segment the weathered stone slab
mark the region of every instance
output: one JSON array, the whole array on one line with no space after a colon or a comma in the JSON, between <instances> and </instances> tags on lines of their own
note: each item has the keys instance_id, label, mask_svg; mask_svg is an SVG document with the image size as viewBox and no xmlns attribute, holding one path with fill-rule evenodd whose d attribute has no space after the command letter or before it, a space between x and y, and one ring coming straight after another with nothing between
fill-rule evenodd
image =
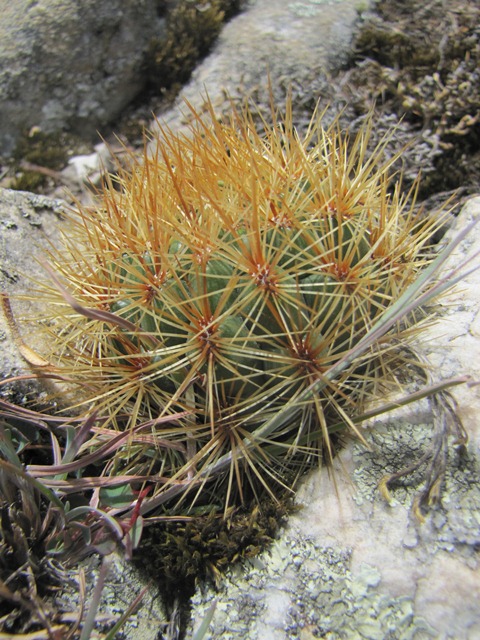
<instances>
[{"instance_id":1,"label":"weathered stone slab","mask_svg":"<svg viewBox=\"0 0 480 640\"><path fill-rule=\"evenodd\" d=\"M58 243L61 217L66 205L62 200L55 200L35 194L4 189L0 189L0 291L10 294L21 294L33 288L35 279L46 279L46 274L39 261L45 258L48 245ZM4 315L0 311L0 371L3 378L30 373L30 368L21 356L6 322ZM15 315L21 326L23 317L34 313L31 302L15 297L11 301ZM39 348L38 335L31 334L32 347ZM25 339L29 340L29 333L24 333ZM28 326L22 326L22 330L27 330ZM6 391L2 386L1 393Z\"/></svg>"},{"instance_id":2,"label":"weathered stone slab","mask_svg":"<svg viewBox=\"0 0 480 640\"><path fill-rule=\"evenodd\" d=\"M361 3L356 0L309 0L302 2L290 2L283 0L255 0L240 14L225 25L211 54L196 68L189 83L183 88L173 109L159 115L160 120L177 132L189 118L189 110L185 106L185 99L202 113L207 93L217 113L228 115L231 101L240 105L248 98L268 110L270 102L269 79L276 107L283 109L288 91L292 91L296 113L295 123L300 129L307 122L318 99L323 98L324 102L335 103L335 97L330 90L329 73L347 60L352 33L360 8L368 8L369 1Z\"/></svg>"},{"instance_id":3,"label":"weathered stone slab","mask_svg":"<svg viewBox=\"0 0 480 640\"><path fill-rule=\"evenodd\" d=\"M7 155L13 151L20 133L36 125L46 132L59 131L66 125L85 135L95 135L96 129L118 115L144 85L145 79L142 69L145 53L153 38L162 36L164 24L157 11L158 2L154 0L110 0L106 3L95 0L39 0L34 2L30 0L0 1L0 154Z\"/></svg>"}]
</instances>

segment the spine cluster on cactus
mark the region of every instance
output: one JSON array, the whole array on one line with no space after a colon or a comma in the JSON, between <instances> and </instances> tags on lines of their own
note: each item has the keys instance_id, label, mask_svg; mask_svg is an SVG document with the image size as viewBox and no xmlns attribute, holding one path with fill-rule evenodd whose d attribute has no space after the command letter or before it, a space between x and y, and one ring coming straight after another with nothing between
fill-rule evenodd
<instances>
[{"instance_id":1,"label":"spine cluster on cactus","mask_svg":"<svg viewBox=\"0 0 480 640\"><path fill-rule=\"evenodd\" d=\"M272 488L272 480L285 483L284 469L300 470L326 452L331 455L330 433L332 424L355 428L351 419L395 365L394 343L406 339L405 326L398 326L332 380L327 380L319 391L304 393L369 332L378 317L396 301L430 259L426 248L439 221L421 219L397 188L390 192L389 171L394 159L382 161L386 140L367 156L372 121L351 141L336 122L325 130L317 113L304 137L297 134L289 110L258 134L249 111L235 112L230 122L205 121L196 114L187 136L163 130L141 159L106 184L98 207L72 213L63 248L50 254L50 262L62 286L45 286L51 309L52 352L47 358L63 375L79 383L95 406L108 414L117 428L128 429L146 422L155 437L123 454L122 467L157 469L170 486L197 475L207 482L217 461L229 454L231 462L223 475L223 505L248 486ZM256 437L262 424L288 403L299 403L297 416L266 437ZM184 423L155 428L156 417L187 411Z\"/></svg>"}]
</instances>

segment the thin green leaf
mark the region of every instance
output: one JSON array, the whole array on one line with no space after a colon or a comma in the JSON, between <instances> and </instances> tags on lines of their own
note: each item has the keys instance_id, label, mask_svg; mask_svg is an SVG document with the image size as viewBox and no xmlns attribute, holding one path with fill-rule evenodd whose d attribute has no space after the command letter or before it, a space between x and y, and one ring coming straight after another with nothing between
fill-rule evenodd
<instances>
[{"instance_id":1,"label":"thin green leaf","mask_svg":"<svg viewBox=\"0 0 480 640\"><path fill-rule=\"evenodd\" d=\"M31 475L22 469L6 461L0 459L0 467L3 467L7 471L13 474L21 477L38 490L46 499L59 508L62 513L66 512L63 504L54 493L43 484Z\"/></svg>"},{"instance_id":2,"label":"thin green leaf","mask_svg":"<svg viewBox=\"0 0 480 640\"><path fill-rule=\"evenodd\" d=\"M81 506L73 509L65 515L68 523L84 515L96 514L97 515L108 524L117 537L118 540L122 539L124 533L122 528L118 522L111 516L102 510L89 506Z\"/></svg>"},{"instance_id":3,"label":"thin green leaf","mask_svg":"<svg viewBox=\"0 0 480 640\"><path fill-rule=\"evenodd\" d=\"M95 411L85 420L80 429L77 429L73 427L67 427L67 441L64 454L61 461L61 464L66 464L72 461L77 454L80 448L87 438L93 426L97 420L97 414Z\"/></svg>"},{"instance_id":4,"label":"thin green leaf","mask_svg":"<svg viewBox=\"0 0 480 640\"><path fill-rule=\"evenodd\" d=\"M203 640L208 630L208 628L213 618L217 605L217 601L214 601L207 611L203 619L201 624L192 639L193 640Z\"/></svg>"},{"instance_id":5,"label":"thin green leaf","mask_svg":"<svg viewBox=\"0 0 480 640\"><path fill-rule=\"evenodd\" d=\"M6 429L0 425L0 451L9 462L17 468L24 468L18 456L15 448L13 445L11 438L11 433L10 429Z\"/></svg>"},{"instance_id":6,"label":"thin green leaf","mask_svg":"<svg viewBox=\"0 0 480 640\"><path fill-rule=\"evenodd\" d=\"M129 484L123 484L119 486L107 487L100 489L100 502L103 506L120 508L128 506L136 499Z\"/></svg>"},{"instance_id":7,"label":"thin green leaf","mask_svg":"<svg viewBox=\"0 0 480 640\"><path fill-rule=\"evenodd\" d=\"M108 568L108 562L107 557L104 557L100 567L98 579L93 593L92 598L80 636L80 640L89 640L95 625L95 621L101 598L101 596L104 586Z\"/></svg>"}]
</instances>

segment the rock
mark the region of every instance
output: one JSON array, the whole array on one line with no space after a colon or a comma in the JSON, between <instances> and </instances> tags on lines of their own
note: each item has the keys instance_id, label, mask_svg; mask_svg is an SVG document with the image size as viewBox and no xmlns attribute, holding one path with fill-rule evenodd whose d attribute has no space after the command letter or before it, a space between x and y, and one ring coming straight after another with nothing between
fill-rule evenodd
<instances>
[{"instance_id":1,"label":"rock","mask_svg":"<svg viewBox=\"0 0 480 640\"><path fill-rule=\"evenodd\" d=\"M68 164L61 172L63 179L67 184L71 184L78 188L90 185L97 187L101 187L102 177L107 173L112 173L115 169L114 159L110 148L103 142L95 145L93 153L73 156L69 159Z\"/></svg>"},{"instance_id":2,"label":"rock","mask_svg":"<svg viewBox=\"0 0 480 640\"><path fill-rule=\"evenodd\" d=\"M283 109L288 91L292 91L297 126L301 128L307 123L318 99L334 104L337 97L333 95L328 78L329 72L340 67L347 59L349 45L360 5L358 0L309 0L302 2L286 2L282 0L258 0L250 3L246 10L234 18L224 27L212 52L195 70L190 81L180 93L175 107L166 113L158 114L160 120L177 132L189 117L189 111L185 104L185 100L202 112L207 92L217 114L228 114L232 99L238 106L248 97L268 111L270 102L269 89L269 77L276 108Z\"/></svg>"},{"instance_id":3,"label":"rock","mask_svg":"<svg viewBox=\"0 0 480 640\"><path fill-rule=\"evenodd\" d=\"M464 385L451 391L459 403L458 413L470 438L466 456L451 448L442 500L422 525L412 513L412 501L419 490L418 477L406 481L393 491L395 506L388 505L377 489L383 474L397 470L419 458L432 436L432 416L425 401L385 415L364 429L372 450L352 441L334 461L335 485L328 470L322 469L307 476L297 496L303 509L291 516L282 537L247 570L233 569L217 593L211 590L195 595L192 616L196 628L214 599L218 604L209 635L211 639L303 640L310 638L408 639L419 638L470 640L480 637L479 601L480 493L478 482L480 468L480 388ZM436 379L453 375L468 374L480 382L479 298L480 268L444 298L440 320L421 336L419 346L428 356ZM480 223L450 258L446 271L459 265L466 255L480 250ZM473 218L480 219L480 197L467 202L449 235L457 233Z\"/></svg>"},{"instance_id":4,"label":"rock","mask_svg":"<svg viewBox=\"0 0 480 640\"><path fill-rule=\"evenodd\" d=\"M30 193L0 189L0 291L16 295L10 300L16 318L22 326L22 333L24 340L29 341L28 325L22 325L22 318L33 314L34 310L30 302L21 298L21 294L34 287L34 280L47 277L38 260L43 259L50 243L58 243L61 216L66 207L65 202ZM3 378L30 373L30 368L21 356L6 322L4 315L0 311L0 370ZM16 394L29 390L32 385L17 385L0 388L0 394L9 396L15 388ZM32 344L33 348L42 348L38 341L38 335L34 335Z\"/></svg>"},{"instance_id":5,"label":"rock","mask_svg":"<svg viewBox=\"0 0 480 640\"><path fill-rule=\"evenodd\" d=\"M0 0L0 9L2 19L0 25L0 154L7 155L13 151L20 133L37 126L47 133L60 130L66 126L85 137L95 134L97 128L114 119L137 94L144 84L142 70L145 54L153 39L162 37L165 21L158 15L162 4L154 0L110 0L106 2L88 0L78 3L71 0L16 0L12 2Z\"/></svg>"},{"instance_id":6,"label":"rock","mask_svg":"<svg viewBox=\"0 0 480 640\"><path fill-rule=\"evenodd\" d=\"M104 588L101 595L97 622L102 620L113 621L117 622L133 602L143 593L139 606L128 618L116 636L130 640L153 640L164 636L159 635L159 629L168 629L168 623L163 612L161 596L157 587L153 584L149 584L146 590L145 577L136 569L132 563L115 553L104 558L107 569ZM77 611L81 606L78 574L76 570L71 572L69 584L62 585L62 589L55 597L54 602L57 609L63 611ZM91 602L93 598L93 590L98 583L101 562L98 556L92 556L81 561L77 569L85 573L87 589L87 602Z\"/></svg>"}]
</instances>

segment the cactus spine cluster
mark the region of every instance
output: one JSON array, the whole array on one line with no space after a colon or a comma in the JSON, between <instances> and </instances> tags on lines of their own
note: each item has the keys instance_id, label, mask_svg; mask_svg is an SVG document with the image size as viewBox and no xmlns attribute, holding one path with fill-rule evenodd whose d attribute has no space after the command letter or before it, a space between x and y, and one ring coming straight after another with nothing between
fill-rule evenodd
<instances>
[{"instance_id":1,"label":"cactus spine cluster","mask_svg":"<svg viewBox=\"0 0 480 640\"><path fill-rule=\"evenodd\" d=\"M135 429L141 422L149 425L148 443L130 448L116 468L155 469L174 484L198 475L206 487L221 456L231 456L220 482L225 488L221 503L243 495L246 487L268 487L293 482L287 471L297 474L331 449L331 426L353 427L355 415L395 365L394 344L406 340L405 326L399 326L311 395L304 393L369 332L378 317L399 298L429 260L426 247L439 222L421 220L395 189L389 190L391 160L381 161L386 140L367 156L371 122L351 141L335 122L325 130L317 113L304 137L296 134L290 111L257 134L250 111L235 112L229 122L205 121L196 114L186 137L164 130L148 153L104 187L99 207L73 213L63 247L49 258L64 291L49 287L54 338L50 360L60 372L83 385L88 399L120 429ZM299 404L296 418L261 438L261 425L287 404ZM155 428L156 417L185 410L186 418L173 426Z\"/></svg>"}]
</instances>

